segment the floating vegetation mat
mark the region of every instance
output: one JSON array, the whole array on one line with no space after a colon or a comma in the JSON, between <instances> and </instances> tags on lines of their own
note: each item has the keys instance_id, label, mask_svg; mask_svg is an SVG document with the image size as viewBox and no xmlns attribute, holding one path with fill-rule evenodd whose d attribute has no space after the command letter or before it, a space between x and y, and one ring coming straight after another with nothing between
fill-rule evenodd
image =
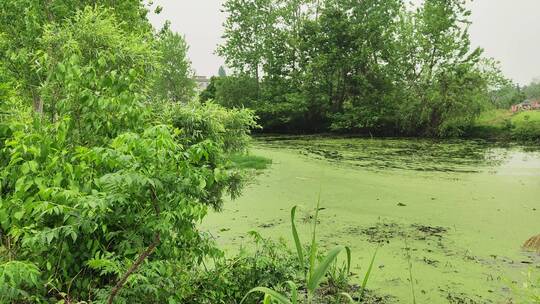
<instances>
[{"instance_id":1,"label":"floating vegetation mat","mask_svg":"<svg viewBox=\"0 0 540 304\"><path fill-rule=\"evenodd\" d=\"M441 240L448 229L444 227L434 226L435 227L417 224L413 224L406 226L395 223L378 223L374 225L366 227L350 227L346 228L346 233L354 235L360 235L364 236L366 240L372 243L379 243L381 244L388 243L393 239L397 238L402 239L408 238L421 241L429 239Z\"/></svg>"},{"instance_id":2,"label":"floating vegetation mat","mask_svg":"<svg viewBox=\"0 0 540 304\"><path fill-rule=\"evenodd\" d=\"M502 163L507 158L508 147L530 151L534 150L533 147L524 147L514 144L493 143L481 140L446 140L424 139L399 139L335 138L308 136L297 137L293 136L280 136L274 137L266 136L257 138L259 144L265 147L284 149L293 149L306 156L352 166L371 169L400 169L425 171L475 173Z\"/></svg>"}]
</instances>

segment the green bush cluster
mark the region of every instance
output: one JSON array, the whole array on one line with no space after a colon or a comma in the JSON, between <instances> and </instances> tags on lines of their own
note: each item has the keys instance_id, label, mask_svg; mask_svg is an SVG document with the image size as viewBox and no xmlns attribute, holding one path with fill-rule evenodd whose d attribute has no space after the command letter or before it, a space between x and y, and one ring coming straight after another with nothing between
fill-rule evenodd
<instances>
[{"instance_id":1,"label":"green bush cluster","mask_svg":"<svg viewBox=\"0 0 540 304\"><path fill-rule=\"evenodd\" d=\"M0 2L0 82L0 237L0 299L2 303L181 303L186 279L180 275L199 270L205 258L220 255L209 237L198 230L197 225L211 208L220 209L225 195L238 196L243 186L242 172L230 164L228 154L245 151L249 142L249 133L256 125L253 113L247 110L229 110L214 104L181 104L170 94L155 96L154 84L164 64L155 59L166 57L160 48L162 35L155 34L146 18L143 1L101 1L99 6L86 6L84 1L56 1L10 0ZM16 13L23 5L27 6L24 16L29 23L11 22L6 17ZM190 77L180 72L175 78Z\"/></svg>"}]
</instances>

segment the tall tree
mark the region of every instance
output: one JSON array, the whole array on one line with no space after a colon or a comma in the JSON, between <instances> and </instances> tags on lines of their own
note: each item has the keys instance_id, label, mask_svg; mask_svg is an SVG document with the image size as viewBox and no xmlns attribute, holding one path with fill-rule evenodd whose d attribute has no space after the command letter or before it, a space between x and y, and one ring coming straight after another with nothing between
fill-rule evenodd
<instances>
[{"instance_id":1,"label":"tall tree","mask_svg":"<svg viewBox=\"0 0 540 304\"><path fill-rule=\"evenodd\" d=\"M177 33L172 32L167 25L159 34L156 43L159 62L155 75L155 82L153 90L153 95L160 99L165 99L177 102L188 102L194 97L196 84L193 78L194 74L191 68L191 62L187 59L188 46L184 38Z\"/></svg>"}]
</instances>

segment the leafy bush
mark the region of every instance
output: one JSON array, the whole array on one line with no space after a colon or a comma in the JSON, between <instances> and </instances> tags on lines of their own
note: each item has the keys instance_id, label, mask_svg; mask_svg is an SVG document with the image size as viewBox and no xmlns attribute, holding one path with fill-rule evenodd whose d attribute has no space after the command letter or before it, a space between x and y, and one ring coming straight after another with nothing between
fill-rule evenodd
<instances>
[{"instance_id":1,"label":"leafy bush","mask_svg":"<svg viewBox=\"0 0 540 304\"><path fill-rule=\"evenodd\" d=\"M181 130L184 134L183 138L185 144L192 144L201 142L205 140L209 140L220 144L219 148L228 153L245 152L251 139L250 134L251 130L258 127L252 110L244 109L227 109L219 105L209 102L202 105L194 101L186 106L173 106L171 115L172 125Z\"/></svg>"},{"instance_id":2,"label":"leafy bush","mask_svg":"<svg viewBox=\"0 0 540 304\"><path fill-rule=\"evenodd\" d=\"M517 139L524 140L540 140L540 111L530 111L528 112L522 112L512 117L512 125L513 127L511 131L513 137Z\"/></svg>"},{"instance_id":3,"label":"leafy bush","mask_svg":"<svg viewBox=\"0 0 540 304\"><path fill-rule=\"evenodd\" d=\"M221 190L228 185L236 191L237 187L229 184L237 181L236 175L211 162L219 152L210 141L206 141L189 146L180 145L177 131L165 126L157 126L146 129L142 134L126 133L114 139L109 147L69 147L66 138L67 128L65 122L49 127L40 126L41 131L29 129L15 132L2 153L6 161L1 172L3 200L0 216L2 229L10 238L18 259L30 260L36 263L57 290L72 291L71 297L82 298L88 289L105 288L114 282L116 276L126 271L128 265L149 248L155 251L154 259L200 262L208 244L197 232L195 223L204 217L208 206L220 201Z\"/></svg>"},{"instance_id":4,"label":"leafy bush","mask_svg":"<svg viewBox=\"0 0 540 304\"><path fill-rule=\"evenodd\" d=\"M186 292L182 303L204 304L223 303L239 303L252 286L265 286L279 289L282 282L293 279L297 276L299 269L294 257L283 241L277 242L262 238L257 232L249 232L254 241L254 248L250 249L244 248L237 254L229 258L222 257L214 259L213 265L209 270L200 269L193 273L191 281L184 283L192 287L191 292ZM249 303L257 303L257 297L249 298Z\"/></svg>"},{"instance_id":5,"label":"leafy bush","mask_svg":"<svg viewBox=\"0 0 540 304\"><path fill-rule=\"evenodd\" d=\"M258 84L256 79L243 75L238 76L232 76L212 77L209 85L200 95L202 101L212 100L221 105L230 108L236 108L251 107L258 98Z\"/></svg>"},{"instance_id":6,"label":"leafy bush","mask_svg":"<svg viewBox=\"0 0 540 304\"><path fill-rule=\"evenodd\" d=\"M475 137L503 139L512 139L528 141L540 140L540 111L526 111L515 114L507 110L493 110L484 112L475 122L475 126L468 131L468 135Z\"/></svg>"},{"instance_id":7,"label":"leafy bush","mask_svg":"<svg viewBox=\"0 0 540 304\"><path fill-rule=\"evenodd\" d=\"M337 246L331 250L321 259L318 253L318 243L316 239L316 232L320 202L320 200L315 210L315 214L313 218L313 228L311 238L311 242L308 251L304 251L295 224L295 218L297 206L294 206L291 210L291 218L292 234L296 249L296 256L298 264L302 270L303 274L303 282L305 286L305 302L309 304L314 303L314 298L319 288L337 262L337 258L340 252L345 251L347 255L346 265L344 273L347 279L350 273L351 253L349 247ZM299 291L297 285L292 281L286 281L289 288L289 294L281 293L271 288L264 286L259 286L252 289L245 296L241 303L245 302L252 293L263 293L266 301L270 302L274 301L281 304L291 304L304 303L299 296ZM364 291L373 263L373 260L363 285ZM352 302L352 297L346 293L346 295Z\"/></svg>"},{"instance_id":8,"label":"leafy bush","mask_svg":"<svg viewBox=\"0 0 540 304\"><path fill-rule=\"evenodd\" d=\"M40 299L28 292L28 290L35 291L43 282L39 280L40 271L33 263L18 261L11 261L1 264L0 265L0 303L7 303L15 301L13 300L21 299L27 301L34 301Z\"/></svg>"},{"instance_id":9,"label":"leafy bush","mask_svg":"<svg viewBox=\"0 0 540 304\"><path fill-rule=\"evenodd\" d=\"M22 94L1 101L4 114L0 123L0 237L0 287L10 302L69 302L86 301L96 303L179 303L181 299L182 273L199 267L205 257L217 254L210 239L198 231L197 226L210 208L220 208L224 195L238 196L242 187L241 172L229 166L226 154L247 149L250 128L257 126L251 111L238 110L228 111L216 105L181 105L164 102L148 105L150 94L148 86L154 75L152 36L131 30L116 19L114 11L99 7L87 8L73 13L73 17L45 26L36 54L40 82L37 96L43 107L31 115L31 102ZM20 267L21 273L15 273L13 267Z\"/></svg>"}]
</instances>

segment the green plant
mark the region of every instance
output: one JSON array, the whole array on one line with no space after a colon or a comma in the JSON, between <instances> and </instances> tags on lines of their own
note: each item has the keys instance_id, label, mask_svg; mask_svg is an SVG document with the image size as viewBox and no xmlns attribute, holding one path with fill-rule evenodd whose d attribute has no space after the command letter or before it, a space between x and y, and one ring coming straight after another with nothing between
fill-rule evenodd
<instances>
[{"instance_id":1,"label":"green plant","mask_svg":"<svg viewBox=\"0 0 540 304\"><path fill-rule=\"evenodd\" d=\"M281 291L283 282L295 279L299 270L295 257L289 249L283 240L275 241L261 237L258 233L252 231L248 233L252 242L239 250L239 252L229 257L221 254L216 254L207 264L191 269L179 269L180 276L174 274L171 280L178 280L177 285L181 303L190 304L239 303L253 286L263 286ZM254 295L245 300L249 303L257 303L259 299Z\"/></svg>"},{"instance_id":2,"label":"green plant","mask_svg":"<svg viewBox=\"0 0 540 304\"><path fill-rule=\"evenodd\" d=\"M170 30L170 24L166 23L165 27L161 30L156 40L156 47L158 54L158 63L154 78L155 78L154 84L152 90L152 95L157 99L161 99L169 101L186 103L192 100L195 95L195 88L196 84L192 77L194 73L191 68L191 64L187 56L187 52L189 48L185 40L181 35Z\"/></svg>"},{"instance_id":3,"label":"green plant","mask_svg":"<svg viewBox=\"0 0 540 304\"><path fill-rule=\"evenodd\" d=\"M262 170L268 168L272 164L272 160L265 157L261 156L246 154L234 154L230 156L230 158L233 167L241 169L247 169Z\"/></svg>"},{"instance_id":4,"label":"green plant","mask_svg":"<svg viewBox=\"0 0 540 304\"><path fill-rule=\"evenodd\" d=\"M36 265L30 262L16 261L8 261L10 262L0 263L0 303L8 303L22 299L26 301L33 301L40 299L30 293L39 288L39 285L44 283L40 279L40 270Z\"/></svg>"},{"instance_id":5,"label":"green plant","mask_svg":"<svg viewBox=\"0 0 540 304\"><path fill-rule=\"evenodd\" d=\"M347 257L347 261L346 272L350 272L351 253L349 248L344 246L338 246L329 251L321 261L317 264L318 246L316 238L316 231L318 220L318 216L320 208L320 197L315 210L313 221L313 225L311 237L311 243L309 249L307 268L303 267L304 278L306 293L306 299L307 303L313 303L313 299L316 291L340 253L345 250ZM257 287L248 292L247 296L252 293L257 292L261 292L280 303L290 303L295 304L299 302L297 287L293 282L288 282L291 292L290 301L287 296L265 287ZM295 217L297 206L294 206L291 210L291 217L292 233L296 248L297 257L300 265L305 266L304 253L295 222ZM247 298L244 298L242 303Z\"/></svg>"},{"instance_id":6,"label":"green plant","mask_svg":"<svg viewBox=\"0 0 540 304\"><path fill-rule=\"evenodd\" d=\"M71 17L44 26L35 55L38 75L42 80L35 89L42 108L34 114L26 96L10 92L8 102L1 102L0 141L0 274L3 294L12 302L22 301L45 302L61 300L65 302L86 301L96 303L139 303L158 302L179 303L183 297L178 291L182 281L178 268L195 269L209 256L216 255L212 241L198 230L197 223L203 219L209 208L221 209L224 195L238 196L243 184L241 171L229 166L228 154L247 149L250 128L256 125L251 111L230 111L215 105L147 105L153 66L152 37L131 30L116 18L115 11L97 6L75 11ZM15 265L21 269L20 275L13 272ZM1 1L0 10L7 4Z\"/></svg>"},{"instance_id":7,"label":"green plant","mask_svg":"<svg viewBox=\"0 0 540 304\"><path fill-rule=\"evenodd\" d=\"M366 289L373 267L379 247L378 246L372 257L368 266L368 268L364 277L361 285L360 294L358 298L358 303L361 303L364 298L367 289ZM340 294L341 295L347 299L348 299L350 303L356 303L350 294L345 292Z\"/></svg>"},{"instance_id":8,"label":"green plant","mask_svg":"<svg viewBox=\"0 0 540 304\"><path fill-rule=\"evenodd\" d=\"M513 283L511 287L516 300L520 303L540 304L540 274L538 269L534 269L530 268L527 272L523 273L524 280L520 283Z\"/></svg>"}]
</instances>

